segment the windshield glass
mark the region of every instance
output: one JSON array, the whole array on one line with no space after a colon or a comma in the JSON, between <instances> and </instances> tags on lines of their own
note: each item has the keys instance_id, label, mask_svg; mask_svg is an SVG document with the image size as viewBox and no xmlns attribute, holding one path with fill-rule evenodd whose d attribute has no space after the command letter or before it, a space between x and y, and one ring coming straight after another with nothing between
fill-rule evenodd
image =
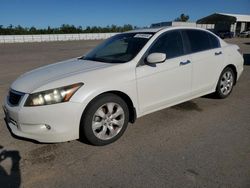
<instances>
[{"instance_id":1,"label":"windshield glass","mask_svg":"<svg viewBox=\"0 0 250 188\"><path fill-rule=\"evenodd\" d=\"M133 59L139 52L153 35L155 33L122 33L124 34L119 34L112 37L101 44L89 53L82 59L87 60L88 60L104 62L111 63L124 63L129 61Z\"/></svg>"}]
</instances>

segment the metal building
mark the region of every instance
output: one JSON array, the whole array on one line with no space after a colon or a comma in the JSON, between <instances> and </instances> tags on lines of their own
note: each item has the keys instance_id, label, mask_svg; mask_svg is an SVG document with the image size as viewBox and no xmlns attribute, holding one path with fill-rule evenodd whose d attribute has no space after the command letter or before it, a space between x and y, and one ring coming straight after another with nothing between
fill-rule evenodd
<instances>
[{"instance_id":1,"label":"metal building","mask_svg":"<svg viewBox=\"0 0 250 188\"><path fill-rule=\"evenodd\" d=\"M152 25L149 27L154 28L160 27L171 26L185 26L196 27L196 23L192 22L187 22L171 21L166 21L168 22L162 22L150 24Z\"/></svg>"},{"instance_id":2,"label":"metal building","mask_svg":"<svg viewBox=\"0 0 250 188\"><path fill-rule=\"evenodd\" d=\"M162 22L150 24L152 25L149 27L154 28L160 27L171 26L179 26L194 27L205 28L203 29L213 30L214 28L214 24L197 24L194 22L187 22L173 21L170 21L166 22Z\"/></svg>"},{"instance_id":3,"label":"metal building","mask_svg":"<svg viewBox=\"0 0 250 188\"><path fill-rule=\"evenodd\" d=\"M250 30L250 15L231 14L221 13L214 13L214 14L207 16L198 20L197 23L202 25L205 24L214 24L214 31L215 33L226 32L232 32L234 36L237 36L240 32L248 30Z\"/></svg>"}]
</instances>

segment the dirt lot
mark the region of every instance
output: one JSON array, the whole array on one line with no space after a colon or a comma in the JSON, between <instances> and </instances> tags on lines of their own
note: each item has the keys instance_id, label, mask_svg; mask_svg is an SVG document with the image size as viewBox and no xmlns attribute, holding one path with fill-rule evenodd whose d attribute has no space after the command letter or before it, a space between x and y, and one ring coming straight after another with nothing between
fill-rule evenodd
<instances>
[{"instance_id":1,"label":"dirt lot","mask_svg":"<svg viewBox=\"0 0 250 188\"><path fill-rule=\"evenodd\" d=\"M250 39L232 39L227 42L239 44L244 53L245 61L245 70L231 96L224 100L219 100L203 97L148 115L137 120L135 124L129 126L123 137L115 143L104 147L95 147L76 141L57 144L39 144L14 138L10 134L4 122L4 114L0 111L0 187L50 187L186 187L233 187L240 187L245 188L250 187L250 64ZM82 55L101 41L79 41L73 42L36 43L24 44L0 44L0 97L1 105L10 84L19 75L31 69L58 61Z\"/></svg>"}]
</instances>

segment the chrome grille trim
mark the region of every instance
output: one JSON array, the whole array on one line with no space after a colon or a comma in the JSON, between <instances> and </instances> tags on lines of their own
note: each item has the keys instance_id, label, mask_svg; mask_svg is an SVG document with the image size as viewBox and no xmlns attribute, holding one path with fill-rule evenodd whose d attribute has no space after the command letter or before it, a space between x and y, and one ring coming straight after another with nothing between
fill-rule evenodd
<instances>
[{"instance_id":1,"label":"chrome grille trim","mask_svg":"<svg viewBox=\"0 0 250 188\"><path fill-rule=\"evenodd\" d=\"M20 103L22 99L25 94L26 93L19 92L12 89L9 91L8 100L9 104L13 106L18 106Z\"/></svg>"}]
</instances>

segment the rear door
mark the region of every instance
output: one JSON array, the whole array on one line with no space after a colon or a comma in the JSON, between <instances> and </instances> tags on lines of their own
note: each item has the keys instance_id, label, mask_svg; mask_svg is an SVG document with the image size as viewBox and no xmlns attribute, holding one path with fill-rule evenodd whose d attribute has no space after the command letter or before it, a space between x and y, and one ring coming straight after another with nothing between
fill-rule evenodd
<instances>
[{"instance_id":1,"label":"rear door","mask_svg":"<svg viewBox=\"0 0 250 188\"><path fill-rule=\"evenodd\" d=\"M208 32L201 30L196 30L188 29L183 31L183 35L187 38L186 42L189 42L188 47L189 45L189 53L192 54L193 73L192 74L192 90L195 96L203 93L212 92L215 88L217 82L221 71L221 67L223 66L224 57L223 53L223 49L221 49L219 40L215 36Z\"/></svg>"}]
</instances>

